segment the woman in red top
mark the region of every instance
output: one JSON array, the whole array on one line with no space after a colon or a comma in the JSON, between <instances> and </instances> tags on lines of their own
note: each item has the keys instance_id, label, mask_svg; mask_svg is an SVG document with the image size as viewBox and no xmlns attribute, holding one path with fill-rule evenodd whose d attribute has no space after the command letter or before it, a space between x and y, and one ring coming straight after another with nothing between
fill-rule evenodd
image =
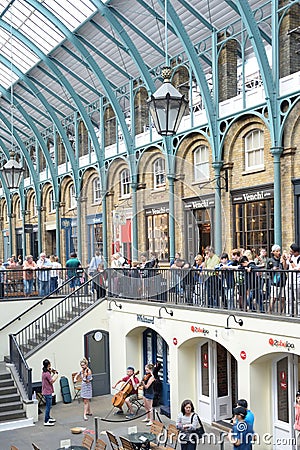
<instances>
[{"instance_id":1,"label":"woman in red top","mask_svg":"<svg viewBox=\"0 0 300 450\"><path fill-rule=\"evenodd\" d=\"M53 385L55 381L56 381L58 377L58 373L55 369L51 369L51 362L46 358L43 362L42 373L42 393L46 402L44 426L53 426L55 422L55 419L50 417L50 412L52 405L52 395L54 391Z\"/></svg>"}]
</instances>

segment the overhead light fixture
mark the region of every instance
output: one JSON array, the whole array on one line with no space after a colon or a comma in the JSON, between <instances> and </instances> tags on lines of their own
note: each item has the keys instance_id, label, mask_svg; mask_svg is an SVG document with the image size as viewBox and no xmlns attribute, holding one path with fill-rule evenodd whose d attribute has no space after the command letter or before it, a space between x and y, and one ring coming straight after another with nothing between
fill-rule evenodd
<instances>
[{"instance_id":1,"label":"overhead light fixture","mask_svg":"<svg viewBox=\"0 0 300 450\"><path fill-rule=\"evenodd\" d=\"M231 317L234 319L235 323L239 324L239 326L243 326L243 320L241 319L237 319L235 315L231 314L227 317L226 327L224 328L227 330L232 329L229 326L229 321Z\"/></svg>"},{"instance_id":2,"label":"overhead light fixture","mask_svg":"<svg viewBox=\"0 0 300 450\"><path fill-rule=\"evenodd\" d=\"M176 134L189 101L171 84L172 69L169 65L168 52L168 37L167 33L168 29L167 22L167 8L168 0L165 0L165 60L166 66L162 68L162 76L164 81L161 87L154 93L150 97L147 101L149 105L149 108L157 133L163 136L172 136Z\"/></svg>"},{"instance_id":3,"label":"overhead light fixture","mask_svg":"<svg viewBox=\"0 0 300 450\"><path fill-rule=\"evenodd\" d=\"M15 159L15 152L11 151L10 154L10 158L0 169L1 172L8 188L9 189L18 189L20 185L24 170L25 170Z\"/></svg>"},{"instance_id":4,"label":"overhead light fixture","mask_svg":"<svg viewBox=\"0 0 300 450\"><path fill-rule=\"evenodd\" d=\"M108 311L112 311L112 309L111 304L113 303L117 308L122 309L122 304L117 304L116 300L112 300L108 302L110 303L109 304L107 310Z\"/></svg>"},{"instance_id":5,"label":"overhead light fixture","mask_svg":"<svg viewBox=\"0 0 300 450\"><path fill-rule=\"evenodd\" d=\"M163 318L161 314L162 309L163 310L172 317L173 315L173 310L169 309L171 310L166 310L168 309L164 306L163 306L159 308L159 312L158 319L162 319Z\"/></svg>"}]
</instances>

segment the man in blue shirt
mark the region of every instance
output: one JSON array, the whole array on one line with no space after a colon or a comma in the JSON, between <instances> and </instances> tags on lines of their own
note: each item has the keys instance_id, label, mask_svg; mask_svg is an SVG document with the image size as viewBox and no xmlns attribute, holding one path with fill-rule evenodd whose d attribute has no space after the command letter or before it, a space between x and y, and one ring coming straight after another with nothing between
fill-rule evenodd
<instances>
[{"instance_id":1,"label":"man in blue shirt","mask_svg":"<svg viewBox=\"0 0 300 450\"><path fill-rule=\"evenodd\" d=\"M233 449L246 450L251 450L253 441L253 428L251 424L246 422L245 419L247 412L246 408L241 406L237 406L233 410L236 420L231 431L228 436L229 440L233 445Z\"/></svg>"}]
</instances>

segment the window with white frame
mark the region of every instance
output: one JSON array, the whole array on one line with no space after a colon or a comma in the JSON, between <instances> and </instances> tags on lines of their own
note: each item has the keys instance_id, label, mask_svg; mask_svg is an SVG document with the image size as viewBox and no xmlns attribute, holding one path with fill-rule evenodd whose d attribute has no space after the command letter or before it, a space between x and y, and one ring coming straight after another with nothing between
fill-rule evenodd
<instances>
[{"instance_id":1,"label":"window with white frame","mask_svg":"<svg viewBox=\"0 0 300 450\"><path fill-rule=\"evenodd\" d=\"M158 189L162 187L165 187L166 182L165 165L165 161L163 158L159 158L154 162L153 166L154 180L154 189Z\"/></svg>"},{"instance_id":2,"label":"window with white frame","mask_svg":"<svg viewBox=\"0 0 300 450\"><path fill-rule=\"evenodd\" d=\"M125 169L121 172L120 177L120 195L121 197L125 197L130 195L130 174L129 169Z\"/></svg>"},{"instance_id":3,"label":"window with white frame","mask_svg":"<svg viewBox=\"0 0 300 450\"><path fill-rule=\"evenodd\" d=\"M77 207L77 202L75 196L75 191L73 183L69 188L69 209L73 209Z\"/></svg>"},{"instance_id":4,"label":"window with white frame","mask_svg":"<svg viewBox=\"0 0 300 450\"><path fill-rule=\"evenodd\" d=\"M98 177L93 180L93 203L100 203L101 199L101 187L100 178Z\"/></svg>"},{"instance_id":5,"label":"window with white frame","mask_svg":"<svg viewBox=\"0 0 300 450\"><path fill-rule=\"evenodd\" d=\"M209 151L207 146L203 145L200 145L194 152L194 180L197 181L205 181L209 180Z\"/></svg>"},{"instance_id":6,"label":"window with white frame","mask_svg":"<svg viewBox=\"0 0 300 450\"><path fill-rule=\"evenodd\" d=\"M33 216L36 217L37 215L37 208L36 199L35 195L33 196L32 197L32 204Z\"/></svg>"},{"instance_id":7,"label":"window with white frame","mask_svg":"<svg viewBox=\"0 0 300 450\"><path fill-rule=\"evenodd\" d=\"M54 193L52 189L49 193L49 212L51 213L55 212L55 208Z\"/></svg>"},{"instance_id":8,"label":"window with white frame","mask_svg":"<svg viewBox=\"0 0 300 450\"><path fill-rule=\"evenodd\" d=\"M260 169L264 167L264 135L263 131L257 129L250 132L246 135L244 139L245 145L245 170L251 170Z\"/></svg>"}]
</instances>

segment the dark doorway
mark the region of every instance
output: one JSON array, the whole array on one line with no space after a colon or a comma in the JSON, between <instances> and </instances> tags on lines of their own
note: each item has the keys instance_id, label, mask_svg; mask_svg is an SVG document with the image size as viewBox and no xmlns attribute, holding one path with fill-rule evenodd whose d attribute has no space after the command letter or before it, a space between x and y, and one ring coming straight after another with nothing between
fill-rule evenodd
<instances>
[{"instance_id":1,"label":"dark doorway","mask_svg":"<svg viewBox=\"0 0 300 450\"><path fill-rule=\"evenodd\" d=\"M110 378L109 355L109 336L107 332L102 330L95 330L88 333L84 336L84 340L85 354L88 361L93 374L93 396L98 396L110 393Z\"/></svg>"}]
</instances>

